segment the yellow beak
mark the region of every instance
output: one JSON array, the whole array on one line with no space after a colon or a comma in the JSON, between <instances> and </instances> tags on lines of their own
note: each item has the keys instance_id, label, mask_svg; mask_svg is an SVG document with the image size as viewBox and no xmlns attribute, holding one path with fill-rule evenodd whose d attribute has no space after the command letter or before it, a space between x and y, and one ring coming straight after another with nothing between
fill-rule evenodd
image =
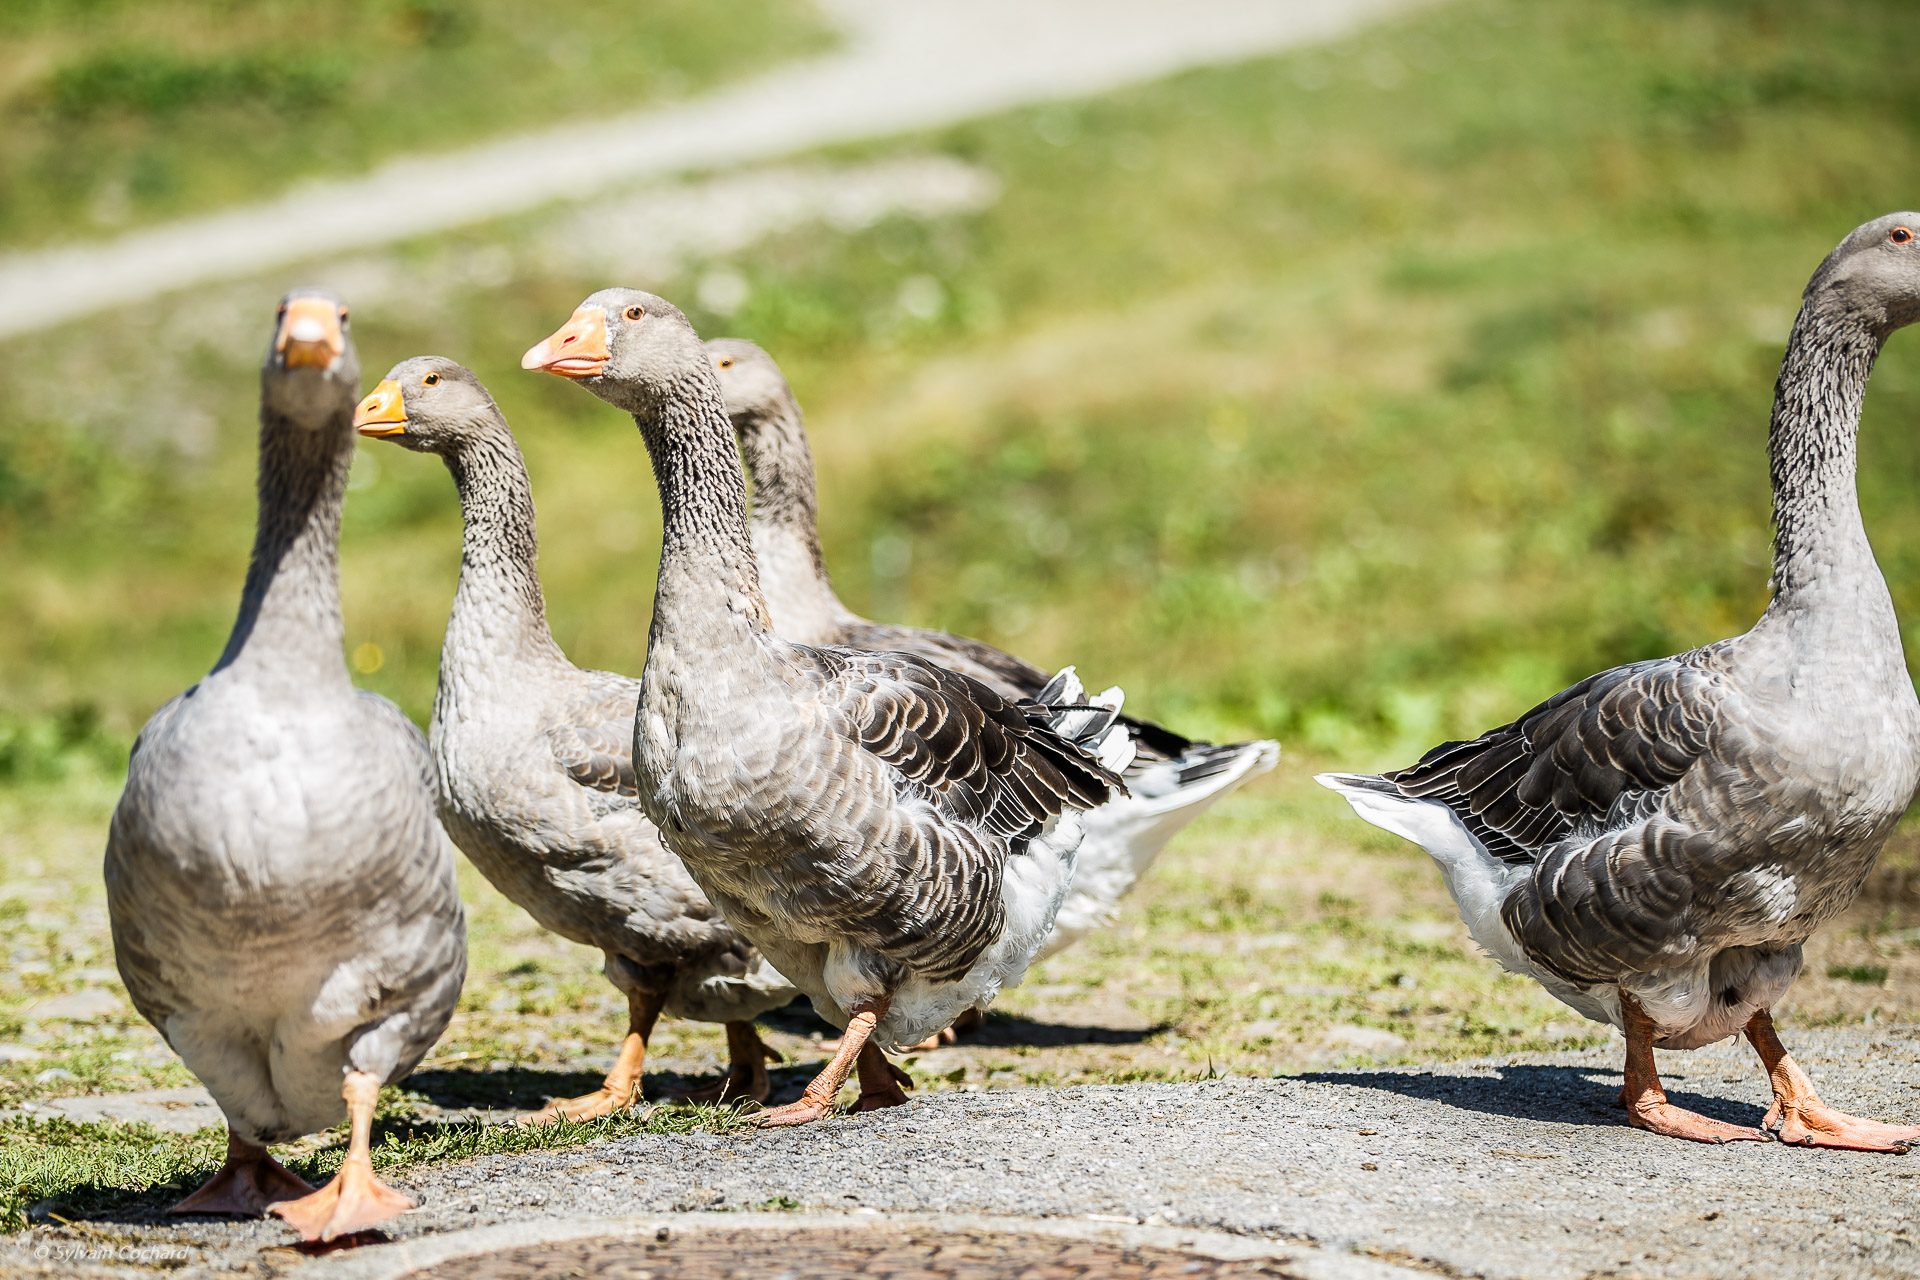
<instances>
[{"instance_id":1,"label":"yellow beak","mask_svg":"<svg viewBox=\"0 0 1920 1280\"><path fill-rule=\"evenodd\" d=\"M373 438L385 438L405 434L407 419L401 387L396 381L389 379L379 383L357 406L353 418L353 426L361 435Z\"/></svg>"}]
</instances>

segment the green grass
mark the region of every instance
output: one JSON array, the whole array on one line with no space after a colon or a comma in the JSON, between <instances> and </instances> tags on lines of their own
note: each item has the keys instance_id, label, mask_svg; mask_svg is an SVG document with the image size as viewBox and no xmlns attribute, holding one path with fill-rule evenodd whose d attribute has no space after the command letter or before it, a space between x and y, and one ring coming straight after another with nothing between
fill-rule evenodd
<instances>
[{"instance_id":1,"label":"green grass","mask_svg":"<svg viewBox=\"0 0 1920 1280\"><path fill-rule=\"evenodd\" d=\"M1315 767L1401 763L1438 739L1485 729L1591 670L1738 632L1763 603L1768 553L1765 428L1772 378L1800 287L1822 254L1859 220L1920 200L1906 184L1920 157L1920 30L1895 3L1466 0L1321 48L839 153L838 160L938 150L988 169L1004 195L977 215L793 233L647 284L687 303L710 266L739 271L751 291L730 317L690 308L702 332L750 335L780 356L808 408L823 479L826 551L847 599L870 613L982 635L1128 688L1130 707L1198 733L1281 737L1284 765L1176 845L1111 929L1041 967L999 1005L1014 1031L915 1063L923 1087L1203 1078L1375 1060L1412 1061L1595 1043L1605 1034L1474 954L1423 855L1359 823L1306 779ZM0 614L26 620L0 640L0 936L34 967L19 991L0 991L0 1035L42 1055L0 1065L0 1101L180 1080L179 1067L131 1012L90 1025L36 1018L37 1000L110 981L97 858L122 752L149 710L205 670L229 625L251 531L253 373L277 281L219 294L8 345L0 376ZM541 503L543 561L557 637L582 664L640 669L656 550L657 504L632 425L577 389L517 372L517 356L602 281L554 267L555 220L542 214L401 247L383 267L433 302L354 311L368 377L422 350L459 356L486 378L525 442ZM517 1107L608 1060L620 1010L590 955L549 938L469 875L474 963L458 1017L425 1068L495 1083ZM357 462L343 549L349 640L369 684L424 718L459 551L452 484L433 461L370 445ZM1903 828L1857 910L1816 939L1793 1008L1803 1022L1910 1019L1920 1004L1920 841ZM1902 334L1888 349L1868 397L1862 478L1865 515L1903 617L1920 621L1920 514L1908 499L1920 460L1920 339ZM683 1074L717 1068L717 1033L664 1024L655 1060ZM802 1070L817 1049L791 1028L771 1036ZM505 264L482 282L453 272L480 252Z\"/></svg>"},{"instance_id":2,"label":"green grass","mask_svg":"<svg viewBox=\"0 0 1920 1280\"><path fill-rule=\"evenodd\" d=\"M803 0L752 0L718 9L689 0L653 0L641 6L597 0L538 15L502 0L350 0L326 5L178 0L160 6L124 0L19 0L0 11L0 190L0 244L19 245L84 236L267 194L299 177L352 172L392 155L437 151L504 131L633 111L825 45L826 30Z\"/></svg>"},{"instance_id":3,"label":"green grass","mask_svg":"<svg viewBox=\"0 0 1920 1280\"><path fill-rule=\"evenodd\" d=\"M46 1221L89 1216L141 1207L163 1208L211 1176L225 1154L225 1135L215 1128L188 1135L161 1132L148 1125L83 1125L63 1120L4 1119L0 1121L0 1232L24 1228L29 1208ZM422 1124L416 1120L407 1096L389 1089L375 1125L372 1157L376 1169L390 1173L429 1163L566 1148L597 1140L632 1136L738 1131L750 1123L739 1111L705 1108L655 1108L583 1123L563 1122L535 1127L482 1123ZM345 1147L330 1137L301 1144L298 1154L283 1159L288 1168L317 1186L337 1172Z\"/></svg>"}]
</instances>

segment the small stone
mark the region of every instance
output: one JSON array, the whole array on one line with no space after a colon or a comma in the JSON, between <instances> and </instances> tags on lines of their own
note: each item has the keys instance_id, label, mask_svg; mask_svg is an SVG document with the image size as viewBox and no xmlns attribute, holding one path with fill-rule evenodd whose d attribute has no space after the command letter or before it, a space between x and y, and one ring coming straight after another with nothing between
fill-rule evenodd
<instances>
[{"instance_id":1,"label":"small stone","mask_svg":"<svg viewBox=\"0 0 1920 1280\"><path fill-rule=\"evenodd\" d=\"M40 1072L34 1076L35 1083L44 1084L54 1083L74 1080L78 1078L74 1073L63 1068L50 1068Z\"/></svg>"},{"instance_id":2,"label":"small stone","mask_svg":"<svg viewBox=\"0 0 1920 1280\"><path fill-rule=\"evenodd\" d=\"M41 1052L25 1045L10 1043L0 1043L0 1063L11 1062L26 1062L36 1060L44 1056Z\"/></svg>"}]
</instances>

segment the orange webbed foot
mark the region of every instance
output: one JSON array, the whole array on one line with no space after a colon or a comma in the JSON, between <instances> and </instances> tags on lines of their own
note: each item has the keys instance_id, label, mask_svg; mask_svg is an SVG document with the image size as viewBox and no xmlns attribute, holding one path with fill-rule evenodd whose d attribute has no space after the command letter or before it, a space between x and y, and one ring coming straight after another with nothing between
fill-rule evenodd
<instances>
[{"instance_id":1,"label":"orange webbed foot","mask_svg":"<svg viewBox=\"0 0 1920 1280\"><path fill-rule=\"evenodd\" d=\"M639 1090L617 1090L605 1086L590 1093L572 1098L553 1099L538 1111L526 1113L516 1117L515 1123L525 1126L549 1124L562 1120L578 1122L602 1118L624 1110L640 1101Z\"/></svg>"},{"instance_id":2,"label":"orange webbed foot","mask_svg":"<svg viewBox=\"0 0 1920 1280\"><path fill-rule=\"evenodd\" d=\"M1762 1130L1715 1120L1672 1104L1661 1099L1644 1098L1627 1104L1628 1124L1664 1136L1713 1145L1744 1141L1769 1141L1769 1135Z\"/></svg>"},{"instance_id":3,"label":"orange webbed foot","mask_svg":"<svg viewBox=\"0 0 1920 1280\"><path fill-rule=\"evenodd\" d=\"M831 1101L825 1101L813 1095L804 1095L799 1100L765 1111L756 1120L757 1127L764 1128L793 1127L815 1122L832 1114L833 1108Z\"/></svg>"},{"instance_id":4,"label":"orange webbed foot","mask_svg":"<svg viewBox=\"0 0 1920 1280\"><path fill-rule=\"evenodd\" d=\"M379 1181L368 1160L349 1157L333 1180L305 1197L272 1205L271 1212L290 1223L307 1242L329 1241L362 1231L416 1208L415 1200Z\"/></svg>"},{"instance_id":5,"label":"orange webbed foot","mask_svg":"<svg viewBox=\"0 0 1920 1280\"><path fill-rule=\"evenodd\" d=\"M205 1184L170 1207L167 1213L175 1215L204 1214L256 1217L274 1204L311 1194L314 1188L262 1150L256 1155L229 1156L222 1168Z\"/></svg>"},{"instance_id":6,"label":"orange webbed foot","mask_svg":"<svg viewBox=\"0 0 1920 1280\"><path fill-rule=\"evenodd\" d=\"M1920 1143L1920 1127L1894 1125L1853 1116L1830 1107L1816 1098L1786 1106L1776 1101L1762 1124L1785 1144L1808 1147L1903 1154Z\"/></svg>"}]
</instances>

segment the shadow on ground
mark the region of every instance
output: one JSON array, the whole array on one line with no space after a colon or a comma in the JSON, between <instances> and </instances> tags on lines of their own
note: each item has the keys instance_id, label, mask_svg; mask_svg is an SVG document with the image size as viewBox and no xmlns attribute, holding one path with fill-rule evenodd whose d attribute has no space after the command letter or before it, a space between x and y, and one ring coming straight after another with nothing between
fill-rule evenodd
<instances>
[{"instance_id":1,"label":"shadow on ground","mask_svg":"<svg viewBox=\"0 0 1920 1280\"><path fill-rule=\"evenodd\" d=\"M1516 1065L1496 1068L1486 1075L1457 1075L1402 1071L1342 1071L1305 1073L1291 1078L1308 1083L1375 1089L1415 1100L1435 1102L1467 1111L1525 1121L1539 1121L1588 1126L1625 1124L1625 1117L1618 1100L1620 1079L1617 1073L1581 1066ZM1718 1120L1741 1125L1757 1125L1759 1116L1751 1102L1674 1089L1669 1081L1669 1097L1675 1104Z\"/></svg>"},{"instance_id":2,"label":"shadow on ground","mask_svg":"<svg viewBox=\"0 0 1920 1280\"><path fill-rule=\"evenodd\" d=\"M1117 1028L1040 1021L1020 1016L989 1013L984 1024L976 1030L963 1034L958 1042L959 1047L974 1045L985 1047L1054 1047L1078 1045L1128 1045L1144 1043L1170 1031L1175 1024L1168 1021L1137 1028Z\"/></svg>"}]
</instances>

